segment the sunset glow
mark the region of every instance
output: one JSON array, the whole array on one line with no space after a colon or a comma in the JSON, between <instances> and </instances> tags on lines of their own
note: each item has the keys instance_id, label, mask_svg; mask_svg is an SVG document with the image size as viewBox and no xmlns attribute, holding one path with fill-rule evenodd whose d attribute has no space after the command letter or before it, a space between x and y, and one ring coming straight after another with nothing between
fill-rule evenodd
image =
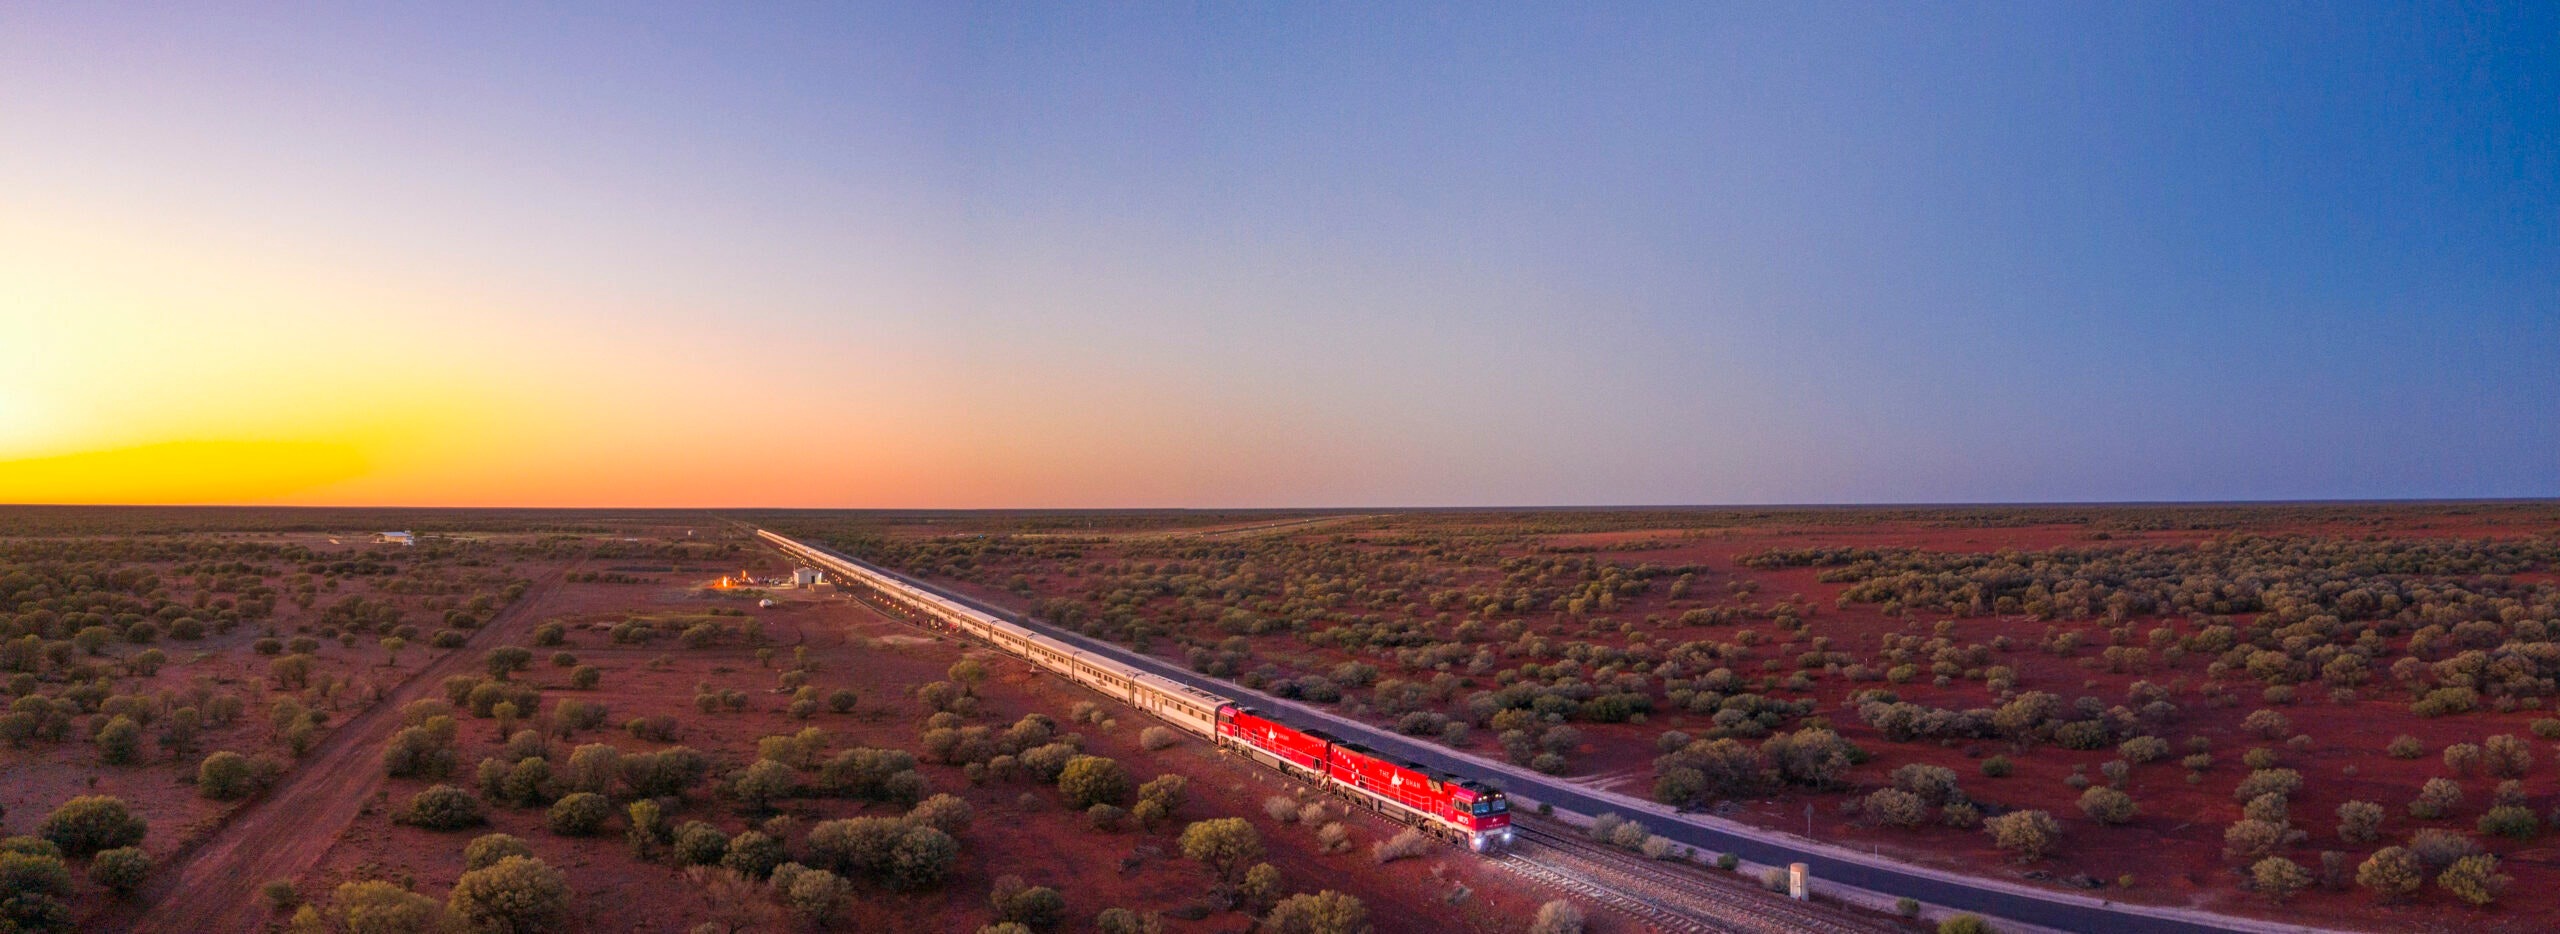
<instances>
[{"instance_id":1,"label":"sunset glow","mask_svg":"<svg viewBox=\"0 0 2560 934\"><path fill-rule=\"evenodd\" d=\"M2193 16L1979 7L1940 21L1803 11L1521 15L1479 24L1386 13L975 16L935 5L800 19L638 5L583 16L518 9L148 12L82 4L0 11L0 502L583 505L1088 506L2107 500L2549 495L2559 483L2560 120L2543 83L2556 63L2548 11L2449 23L2374 9L2308 22L2245 7L2200 7Z\"/></svg>"}]
</instances>

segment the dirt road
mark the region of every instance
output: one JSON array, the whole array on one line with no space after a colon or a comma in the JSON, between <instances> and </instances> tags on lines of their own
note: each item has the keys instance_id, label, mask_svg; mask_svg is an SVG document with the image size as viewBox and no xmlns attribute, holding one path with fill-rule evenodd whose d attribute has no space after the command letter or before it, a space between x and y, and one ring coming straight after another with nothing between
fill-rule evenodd
<instances>
[{"instance_id":1,"label":"dirt road","mask_svg":"<svg viewBox=\"0 0 2560 934\"><path fill-rule=\"evenodd\" d=\"M319 861L385 781L379 756L399 724L399 708L414 700L439 695L443 677L479 672L484 651L525 637L538 607L556 592L580 561L548 574L476 632L463 645L419 669L339 727L289 771L277 788L235 813L226 824L173 857L134 905L112 916L92 919L95 929L170 934L262 931L270 913L259 901L259 888L270 880L295 878Z\"/></svg>"}]
</instances>

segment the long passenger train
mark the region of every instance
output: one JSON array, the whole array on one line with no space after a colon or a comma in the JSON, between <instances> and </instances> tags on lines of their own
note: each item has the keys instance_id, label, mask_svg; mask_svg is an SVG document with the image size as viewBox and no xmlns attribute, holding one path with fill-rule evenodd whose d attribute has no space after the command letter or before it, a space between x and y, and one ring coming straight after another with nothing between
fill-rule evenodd
<instances>
[{"instance_id":1,"label":"long passenger train","mask_svg":"<svg viewBox=\"0 0 2560 934\"><path fill-rule=\"evenodd\" d=\"M1263 764L1330 789L1403 822L1482 852L1508 845L1514 837L1507 802L1500 789L1393 758L1318 731L1297 729L1228 698L1146 672L1106 656L1080 649L867 567L767 530L758 530L757 535L789 556L871 590L876 597L929 623L958 630L1069 678Z\"/></svg>"}]
</instances>

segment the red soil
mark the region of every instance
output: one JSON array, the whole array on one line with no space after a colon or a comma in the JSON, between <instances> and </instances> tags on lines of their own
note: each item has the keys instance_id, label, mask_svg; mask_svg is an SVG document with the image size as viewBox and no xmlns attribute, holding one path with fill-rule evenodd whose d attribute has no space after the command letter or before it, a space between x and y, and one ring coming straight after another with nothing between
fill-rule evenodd
<instances>
[{"instance_id":1,"label":"red soil","mask_svg":"<svg viewBox=\"0 0 2560 934\"><path fill-rule=\"evenodd\" d=\"M985 897L997 876L1015 875L1066 894L1073 928L1105 907L1168 912L1200 898L1207 880L1173 843L1182 821L1242 815L1258 826L1291 891L1343 890L1363 899L1380 931L1511 930L1538 902L1507 876L1452 848L1385 867L1374 866L1366 847L1396 829L1371 817L1347 819L1357 844L1348 853L1319 854L1311 830L1278 824L1261 813L1261 798L1286 791L1284 779L1188 739L1160 753L1140 750L1137 733L1156 722L1108 703L1117 721L1114 728L1083 727L1090 751L1120 759L1139 781L1166 771L1190 778L1189 804L1166 831L1102 833L1062 806L1055 789L1018 782L971 786L956 767L920 765L935 790L964 796L976 811L957 874L937 890L905 895L866 886L850 929L972 932L991 920ZM677 741L733 765L753 760L756 739L814 725L828 732L830 748L864 745L913 749L925 710L903 691L936 679L965 651L839 598L756 611L784 653L806 646L818 664L813 685L853 688L862 698L855 713L794 720L784 714L773 675L745 648L610 647L599 630L614 618L579 584L566 589L597 626L572 630L569 651L605 672L599 691L545 693L603 702L616 722L635 716L669 714L685 723ZM429 782L384 779L351 828L307 840L327 851L297 882L305 898L320 899L339 882L362 878L412 879L420 892L440 897L461 870L462 845L481 832L507 832L522 838L570 879L584 930L679 930L714 919L754 918L759 925L785 926L758 890L748 898L689 880L677 869L631 858L615 827L595 839L564 839L545 830L541 811L492 807L489 828L443 834L394 824L390 815ZM986 710L974 722L1002 725L1035 710L1064 720L1069 708L1098 697L1011 658L973 648L992 676L977 689ZM802 831L820 821L859 814L899 814L895 806L812 798L783 803ZM697 682L748 692L753 699L747 712L703 715L689 702ZM695 802L671 820L706 820L733 834L751 823L696 793ZM489 721L467 721L460 753L466 770L499 744ZM1169 930L1233 930L1243 917L1219 911L1195 923L1167 917ZM609 730L578 736L569 743L607 742L633 752L658 746ZM1474 893L1454 907L1444 901L1462 884ZM555 670L537 667L536 683L560 680ZM662 655L670 663L661 671L648 664ZM539 616L558 616L556 598Z\"/></svg>"},{"instance_id":2,"label":"red soil","mask_svg":"<svg viewBox=\"0 0 2560 934\"><path fill-rule=\"evenodd\" d=\"M2437 754L2445 745L2507 732L2530 739L2527 723L2549 711L2481 712L2437 721L2418 717L2382 675L2351 703L2334 702L2314 683L2289 707L2261 703L2254 681L2235 679L2235 703L2215 707L2192 686L2204 680L2205 657L2110 674L2093 659L2103 621L2033 621L2012 617L1956 619L1953 638L1959 645L2010 635L2019 645L1993 661L2018 670L2018 688L2121 703L2137 679L2170 686L2182 716L2160 735L2173 746L2169 759L2134 767L2126 787L2144 814L2126 827L2106 827L2085 819L2077 807L2080 790L2064 783L2076 767L2100 783L2099 765L2119 756L2112 748L2082 753L2044 744L2024 751L1993 740L1951 745L1891 742L1859 722L1844 700L1854 690L1888 686L1908 701L1960 709L1993 703L1981 682L1887 684L1821 676L1811 696L1834 728L1875 756L1851 777L1862 788L1883 787L1892 768L1916 761L1950 766L1976 800L2052 812L2066 828L2059 854L2032 867L2008 863L1981 830L1874 828L1842 815L1850 796L1795 794L1741 804L1731 816L1775 829L1804 833L1806 804L1814 804L1814 836L1889 853L1911 861L2001 877L2087 874L2108 884L2099 897L2362 928L2426 929L2458 916L2467 929L2534 932L2560 927L2560 904L2533 895L2560 886L2560 849L2484 839L2515 880L2509 897L2488 910L2465 910L2431 886L2406 906L2381 906L2361 890L2304 892L2280 909L2241 889L2240 870L2222 858L2222 832L2242 815L2231 788L2248 771L2241 754L2253 747L2272 746L2307 782L2292 804L2292 822L2311 836L2288 854L2317 873L2321 849L2346 851L2351 869L2374 849L2428 826L2469 833L2498 779L2462 777L2466 800L2447 820L2417 821L2403 809L2421 782L2446 772ZM1820 582L1818 569L1752 570L1739 557L1775 547L1908 547L1951 552L2122 547L2203 541L2231 530L2096 530L2078 523L1967 528L1910 519L1872 524L1639 529L1539 537L1505 554L1552 548L1628 565L1705 565L1688 599L1668 601L1659 589L1603 615L1620 620L1675 617L1686 607L1737 602L1808 607L1809 634L1831 637L1835 649L1869 662L1884 633L1929 635L1939 616L1887 617L1871 605L1836 606L1845 585ZM2552 535L2558 527L2504 515L2466 516L2461 508L2381 507L2371 516L2245 530L2249 533L2411 538L2526 538ZM1642 724L1574 724L1585 740L1573 758L1575 775L1639 796L1649 790L1655 737L1667 728L1704 733L1706 718L1660 710ZM1762 619L1734 625L1649 631L1656 643L1728 640L1747 627L1767 637L1744 676L1758 676L1757 659L1788 659L1807 648ZM1287 635L1250 636L1255 664L1274 661L1295 672L1318 672L1356 655L1309 646ZM2350 846L2337 839L2335 809L2348 800L2375 801L2387 810L2380 843ZM2284 713L2314 744L2301 751L2239 731L2240 718L2263 705ZM1082 597L1092 581L1046 568L988 564L983 580L1024 573L1043 596ZM2525 780L2535 814L2552 812L2555 748L2546 745ZM2192 785L2178 762L2190 736L2208 737L2216 763ZM2067 659L2037 648L2048 630L2083 632L2088 647ZM2426 741L2423 758L2396 761L2381 754L2386 741L2403 732ZM1979 760L1998 753L2010 756L2017 771L2001 780L1983 776ZM1587 632L1575 623L1549 640L1623 641L1617 631ZM953 585L1000 604L1026 608L1021 596L965 583ZM2142 619L2137 627L2193 628L2186 618ZM1499 756L1487 730L1478 729L1470 747ZM1113 546L1086 548L1087 563L1117 558ZM1519 613L1542 635L1553 616ZM1725 596L1735 581L1758 585L1743 598ZM1227 637L1211 628L1198 633L1208 643ZM2548 569L2518 579L2553 581ZM1383 677L1408 676L1380 663ZM1179 660L1166 639L1157 651Z\"/></svg>"}]
</instances>

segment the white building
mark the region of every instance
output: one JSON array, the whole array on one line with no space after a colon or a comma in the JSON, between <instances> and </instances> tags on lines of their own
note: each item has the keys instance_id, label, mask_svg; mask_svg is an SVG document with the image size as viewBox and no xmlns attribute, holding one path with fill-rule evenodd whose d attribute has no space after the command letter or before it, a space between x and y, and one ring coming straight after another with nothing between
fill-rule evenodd
<instances>
[{"instance_id":1,"label":"white building","mask_svg":"<svg viewBox=\"0 0 2560 934\"><path fill-rule=\"evenodd\" d=\"M387 531L378 533L373 542L380 544L396 544L406 546L411 546L415 544L415 536L413 532L407 531Z\"/></svg>"},{"instance_id":2,"label":"white building","mask_svg":"<svg viewBox=\"0 0 2560 934\"><path fill-rule=\"evenodd\" d=\"M811 588L823 581L823 575L819 570L812 568L800 568L794 571L792 579L792 586L803 588Z\"/></svg>"}]
</instances>

